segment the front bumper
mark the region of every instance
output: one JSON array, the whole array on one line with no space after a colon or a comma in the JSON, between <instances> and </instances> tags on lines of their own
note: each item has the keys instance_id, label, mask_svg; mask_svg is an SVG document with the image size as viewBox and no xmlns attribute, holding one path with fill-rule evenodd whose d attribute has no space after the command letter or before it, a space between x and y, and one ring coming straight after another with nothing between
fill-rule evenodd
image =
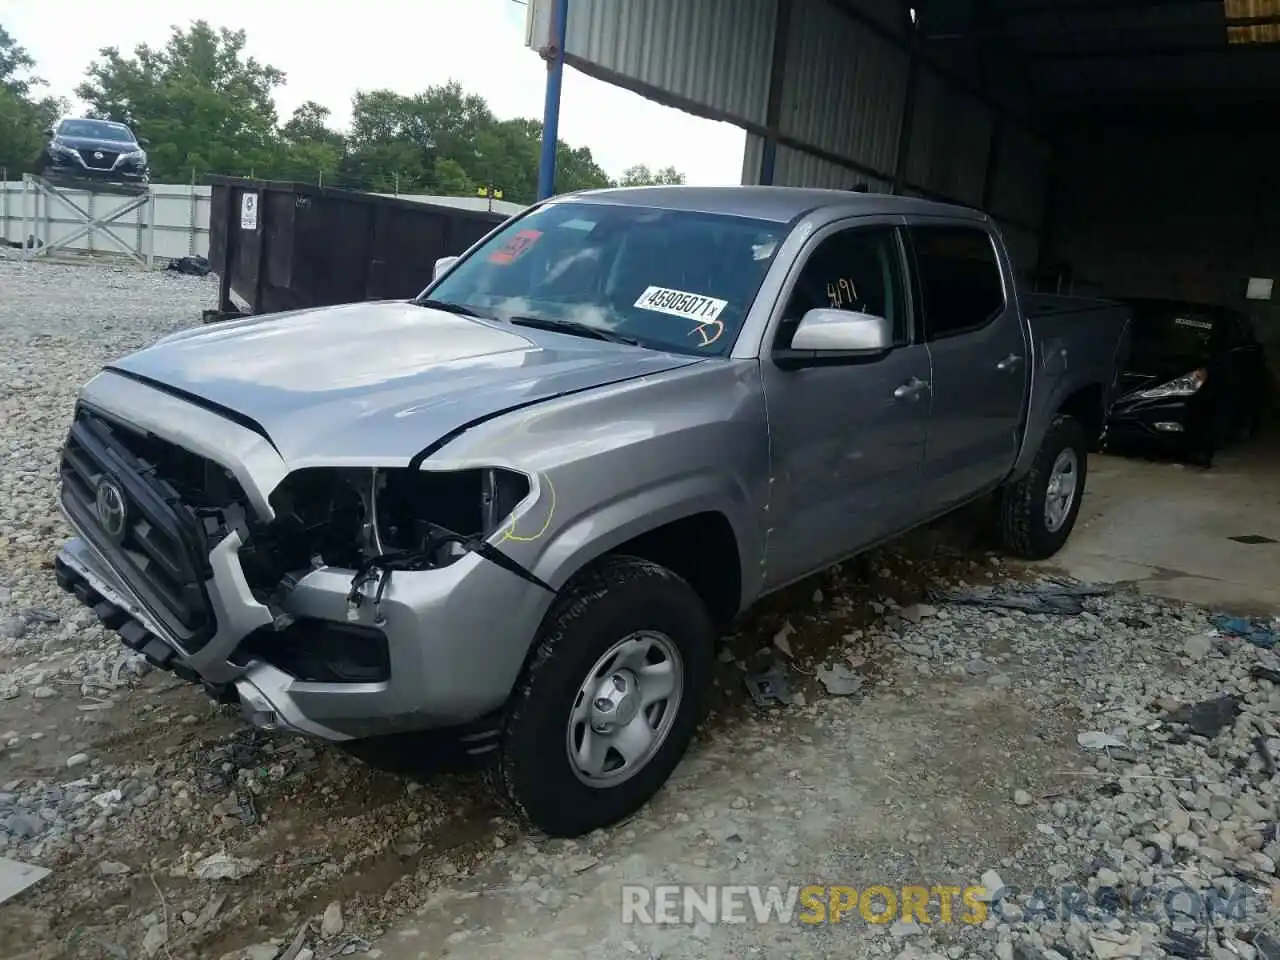
<instances>
[{"instance_id":1,"label":"front bumper","mask_svg":"<svg viewBox=\"0 0 1280 960\"><path fill-rule=\"evenodd\" d=\"M1147 447L1179 452L1199 440L1201 425L1195 411L1186 398L1167 398L1160 400L1142 400L1125 403L1117 403L1108 416L1106 427L1107 442L1119 446Z\"/></svg>"},{"instance_id":2,"label":"front bumper","mask_svg":"<svg viewBox=\"0 0 1280 960\"><path fill-rule=\"evenodd\" d=\"M218 628L212 640L194 654L185 654L131 588L115 572L85 538L75 538L63 546L54 563L58 584L94 611L103 624L116 631L126 645L144 655L155 666L172 671L184 679L201 684L220 700L240 703L248 721L265 728L285 728L331 740L347 740L350 736L307 718L289 693L291 676L263 661L240 666L230 659L243 638L255 630L272 624L272 614L251 596L234 556L239 547L238 536L233 533L210 553L214 574L209 595L214 599Z\"/></svg>"},{"instance_id":3,"label":"front bumper","mask_svg":"<svg viewBox=\"0 0 1280 960\"><path fill-rule=\"evenodd\" d=\"M45 175L72 177L79 179L121 182L143 183L149 181L149 168L145 163L135 159L118 156L108 164L96 165L89 164L77 153L68 154L54 151L46 151Z\"/></svg>"},{"instance_id":4,"label":"front bumper","mask_svg":"<svg viewBox=\"0 0 1280 960\"><path fill-rule=\"evenodd\" d=\"M473 553L436 570L396 571L385 586L377 620L371 602L360 605L355 622L347 616L352 570L325 567L309 571L264 605L246 582L240 560L241 534L231 531L211 548L203 588L209 602L212 629L189 643L171 628L146 589L135 589L121 564L112 562L90 515L63 506L63 512L77 535L61 548L55 563L58 580L124 641L156 665L203 686L218 699L240 705L247 720L260 727L286 729L336 742L418 730L458 728L484 720L505 702L519 674L533 636L552 598L548 593ZM250 500L267 509L267 496L288 471L263 438L208 411L110 373L101 375L84 390L86 400L141 428L220 460L242 479ZM276 652L290 621L361 627L385 639L386 669L378 681L302 679Z\"/></svg>"}]
</instances>

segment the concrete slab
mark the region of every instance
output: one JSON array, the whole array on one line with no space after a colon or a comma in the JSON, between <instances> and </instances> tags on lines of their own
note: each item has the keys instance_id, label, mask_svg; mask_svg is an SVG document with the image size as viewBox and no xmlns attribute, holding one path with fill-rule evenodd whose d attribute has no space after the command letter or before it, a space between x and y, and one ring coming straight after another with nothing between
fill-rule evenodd
<instances>
[{"instance_id":1,"label":"concrete slab","mask_svg":"<svg viewBox=\"0 0 1280 960\"><path fill-rule=\"evenodd\" d=\"M0 905L50 874L50 870L44 867L0 857Z\"/></svg>"},{"instance_id":2,"label":"concrete slab","mask_svg":"<svg viewBox=\"0 0 1280 960\"><path fill-rule=\"evenodd\" d=\"M1149 595L1185 600L1235 613L1254 614L1280 612L1280 436L1269 436L1248 447L1222 453L1213 469L1205 470L1174 463L1103 455L1091 458L1087 492L1075 531L1064 550L1047 564L1087 581L1135 583ZM1278 542L1244 544L1230 538L1253 535Z\"/></svg>"}]
</instances>

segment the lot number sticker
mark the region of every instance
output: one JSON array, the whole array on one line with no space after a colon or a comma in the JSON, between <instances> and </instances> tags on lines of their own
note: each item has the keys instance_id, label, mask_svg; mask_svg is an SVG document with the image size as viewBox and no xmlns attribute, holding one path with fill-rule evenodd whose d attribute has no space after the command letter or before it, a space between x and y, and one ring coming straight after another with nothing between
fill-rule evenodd
<instances>
[{"instance_id":1,"label":"lot number sticker","mask_svg":"<svg viewBox=\"0 0 1280 960\"><path fill-rule=\"evenodd\" d=\"M241 200L240 223L242 230L256 230L258 225L258 196L253 193L244 193Z\"/></svg>"},{"instance_id":2,"label":"lot number sticker","mask_svg":"<svg viewBox=\"0 0 1280 960\"><path fill-rule=\"evenodd\" d=\"M699 324L712 324L717 320L720 314L728 305L727 301L682 291L654 286L649 286L634 303L633 307L684 318Z\"/></svg>"},{"instance_id":3,"label":"lot number sticker","mask_svg":"<svg viewBox=\"0 0 1280 960\"><path fill-rule=\"evenodd\" d=\"M504 266L509 265L522 256L534 245L542 235L542 231L527 229L518 232L512 237L498 250L488 257L489 262Z\"/></svg>"},{"instance_id":4,"label":"lot number sticker","mask_svg":"<svg viewBox=\"0 0 1280 960\"><path fill-rule=\"evenodd\" d=\"M1190 327L1197 329L1208 330L1212 330L1214 325L1210 322L1192 319L1190 318L1180 317L1175 319L1175 325Z\"/></svg>"}]
</instances>

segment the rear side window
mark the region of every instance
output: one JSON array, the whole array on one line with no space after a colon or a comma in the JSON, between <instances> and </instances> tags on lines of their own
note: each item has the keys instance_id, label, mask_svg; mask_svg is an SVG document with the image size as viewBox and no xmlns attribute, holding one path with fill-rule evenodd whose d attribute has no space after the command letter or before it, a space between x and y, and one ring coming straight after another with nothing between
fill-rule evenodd
<instances>
[{"instance_id":1,"label":"rear side window","mask_svg":"<svg viewBox=\"0 0 1280 960\"><path fill-rule=\"evenodd\" d=\"M996 319L1006 307L1000 268L990 236L984 229L959 226L912 226L910 230L921 294L926 340L934 340L981 328Z\"/></svg>"}]
</instances>

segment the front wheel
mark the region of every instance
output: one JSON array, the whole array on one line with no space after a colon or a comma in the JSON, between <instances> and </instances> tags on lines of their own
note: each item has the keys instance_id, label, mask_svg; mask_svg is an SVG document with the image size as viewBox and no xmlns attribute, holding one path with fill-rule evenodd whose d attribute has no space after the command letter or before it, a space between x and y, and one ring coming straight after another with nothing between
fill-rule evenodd
<instances>
[{"instance_id":1,"label":"front wheel","mask_svg":"<svg viewBox=\"0 0 1280 960\"><path fill-rule=\"evenodd\" d=\"M711 672L716 633L710 615L693 588L671 571L642 559L618 556L602 561L568 584L545 622L535 650L512 697L503 726L499 758L488 774L497 792L538 828L553 836L577 836L616 822L638 809L661 787L685 752L697 726Z\"/></svg>"},{"instance_id":2,"label":"front wheel","mask_svg":"<svg viewBox=\"0 0 1280 960\"><path fill-rule=\"evenodd\" d=\"M1045 559L1057 553L1068 539L1079 512L1086 484L1088 443L1082 424L1072 416L1057 415L1044 437L1031 469L1025 476L1001 489L997 499L998 534L1001 544L1014 555L1029 560Z\"/></svg>"}]
</instances>

